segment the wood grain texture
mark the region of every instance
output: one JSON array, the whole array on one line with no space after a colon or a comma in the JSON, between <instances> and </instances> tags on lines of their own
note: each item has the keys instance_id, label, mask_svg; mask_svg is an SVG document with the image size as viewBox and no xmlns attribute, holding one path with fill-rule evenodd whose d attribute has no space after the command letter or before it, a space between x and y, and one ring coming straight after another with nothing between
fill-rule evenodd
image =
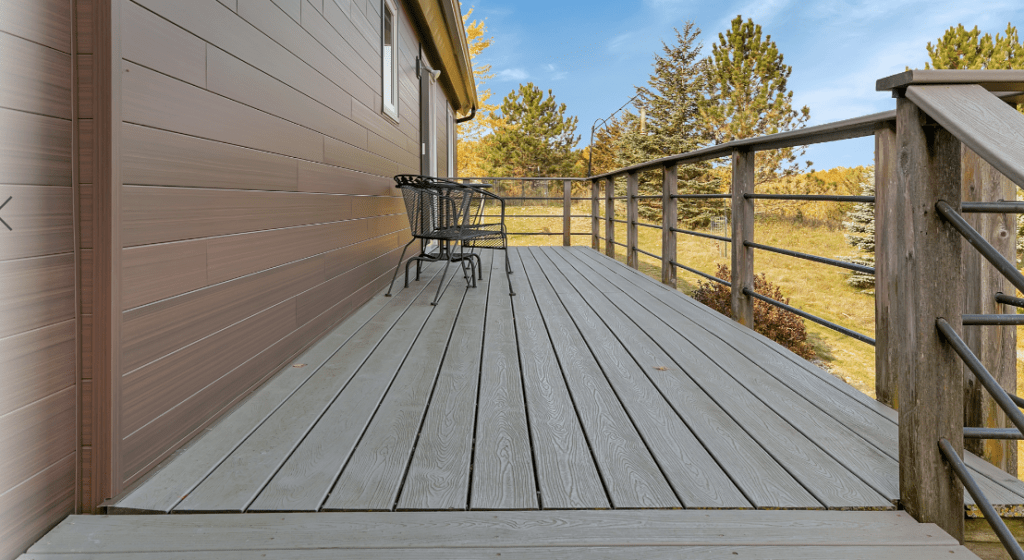
<instances>
[{"instance_id":1,"label":"wood grain texture","mask_svg":"<svg viewBox=\"0 0 1024 560\"><path fill-rule=\"evenodd\" d=\"M420 293L416 290L405 290L394 298L395 303L345 345L349 350L338 353L283 406L277 411L182 502L176 507L174 511L245 511L273 477L285 481L294 469L318 464L318 460L327 460L326 468L332 470L331 458L337 447L317 445L321 438L346 438L352 446L368 420L358 415L342 417L356 423L355 431L342 429L341 419L332 422L329 415L323 423L317 423L332 407L336 416L343 408L331 406L382 341L391 334L391 341L401 343L402 337L412 334L406 329L400 332L389 330ZM334 480L335 472L327 472L322 485L308 477L303 488L320 494L314 509L319 506ZM362 384L379 383L382 376L362 375ZM353 404L375 408L376 402L362 402L357 398ZM415 310L425 319L429 311L423 308L425 302Z\"/></svg>"},{"instance_id":2,"label":"wood grain texture","mask_svg":"<svg viewBox=\"0 0 1024 560\"><path fill-rule=\"evenodd\" d=\"M584 277L550 251L532 249L532 253L551 281L564 283L574 287L578 293L559 294L559 298L579 328L588 332L588 344L609 381L684 507L691 508L751 508L751 504L663 397L645 373L656 366L643 367L627 350L625 345L633 340L619 338L612 330L614 325L626 325L628 318L619 313L597 290L587 285Z\"/></svg>"},{"instance_id":3,"label":"wood grain texture","mask_svg":"<svg viewBox=\"0 0 1024 560\"><path fill-rule=\"evenodd\" d=\"M820 501L828 507L847 507L839 504L870 504L876 508L891 508L892 504L805 435L792 424L759 399L732 376L730 372L705 355L702 347L687 338L693 330L693 324L649 294L633 290L630 294L639 305L647 309L675 331L675 336L684 340L688 350L678 352L676 359L687 373L763 447L769 450L779 463ZM732 358L715 352L714 359ZM687 366L683 359L699 361ZM615 277L605 275L610 281Z\"/></svg>"},{"instance_id":4,"label":"wood grain texture","mask_svg":"<svg viewBox=\"0 0 1024 560\"><path fill-rule=\"evenodd\" d=\"M858 433L863 438L891 457L898 458L897 434L898 412L870 398L834 376L808 363L783 347L759 334L747 329L738 329L725 317L699 304L679 292L653 284L642 274L622 267L612 266L600 259L590 260L597 255L573 248L577 256L608 271L620 273L637 280L634 285L672 306L680 305L687 309L688 316L699 322L702 328L729 342L730 346L742 354L763 364L764 371L805 396L818 407ZM1024 496L1024 483L1002 472L969 453L965 453L965 461L975 477L985 477L1002 487L1001 491L994 488L992 494L998 499L1009 499L1007 492Z\"/></svg>"},{"instance_id":5,"label":"wood grain texture","mask_svg":"<svg viewBox=\"0 0 1024 560\"><path fill-rule=\"evenodd\" d=\"M0 180L0 184L56 186L71 187L71 150L72 130L71 121L0 108Z\"/></svg>"},{"instance_id":6,"label":"wood grain texture","mask_svg":"<svg viewBox=\"0 0 1024 560\"><path fill-rule=\"evenodd\" d=\"M967 326L963 328L964 340L1003 388L1011 395L1017 394L1016 364L1017 328L1012 326ZM997 304L995 298L996 293L1012 294L1017 292L1011 282L1000 273L972 246L964 243L963 252L965 313L974 314L1016 313L1016 308ZM965 146L962 150L962 196L964 202L975 201L1015 200L1016 186ZM970 370L964 365L964 426L1012 428L1012 424L991 396L981 385ZM1017 231L1014 214L973 214L965 215L966 220L1005 257L1013 263L1016 256ZM965 440L965 448L981 456L1009 473L1017 474L1017 442L1009 440Z\"/></svg>"},{"instance_id":7,"label":"wood grain texture","mask_svg":"<svg viewBox=\"0 0 1024 560\"><path fill-rule=\"evenodd\" d=\"M641 307L624 292L607 294L606 298L616 306L621 314L630 318L643 335L624 322L615 324L620 337L629 337L631 353L647 358L653 366L647 373L673 407L682 414L691 430L703 441L725 471L755 507L768 509L815 508L821 507L820 503L800 484L716 402L686 373L685 367L715 367L711 364L699 362L695 348L671 337L662 322L656 317L641 311ZM601 269L577 256L571 264L581 267L591 282L600 277ZM677 358L683 356L694 356L688 359Z\"/></svg>"},{"instance_id":8,"label":"wood grain texture","mask_svg":"<svg viewBox=\"0 0 1024 560\"><path fill-rule=\"evenodd\" d=\"M890 332L893 327L890 317L894 310L891 298L895 296L890 286L898 263L896 253L880 250L876 255L876 285L885 289L876 289L875 302L875 332L876 342L875 365L876 377L875 382L876 398L881 404L898 409L898 373L889 368L890 354L896 349L889 343L890 337L895 341L896 333ZM897 224L902 218L894 215L900 193L896 182L897 164L896 131L894 126L882 128L875 133L875 164L876 220L881 227L876 228L876 245L885 246L896 232L895 228L889 228L886 224Z\"/></svg>"},{"instance_id":9,"label":"wood grain texture","mask_svg":"<svg viewBox=\"0 0 1024 560\"><path fill-rule=\"evenodd\" d=\"M123 32L121 36L122 55L124 59L199 87L207 87L207 60L206 43L183 29L132 2L124 2L121 14Z\"/></svg>"},{"instance_id":10,"label":"wood grain texture","mask_svg":"<svg viewBox=\"0 0 1024 560\"><path fill-rule=\"evenodd\" d=\"M0 107L70 120L72 112L71 94L72 68L72 59L70 55L12 35L0 33L0 70L5 78L0 85Z\"/></svg>"},{"instance_id":11,"label":"wood grain texture","mask_svg":"<svg viewBox=\"0 0 1024 560\"><path fill-rule=\"evenodd\" d=\"M1018 156L1024 148L1024 116L1019 113L979 85L943 85L939 86L911 86L907 88L906 97L951 134L1016 184L1024 184L1024 165Z\"/></svg>"},{"instance_id":12,"label":"wood grain texture","mask_svg":"<svg viewBox=\"0 0 1024 560\"><path fill-rule=\"evenodd\" d=\"M0 295L0 315L5 319L0 325L0 337L4 338L71 319L75 313L75 280L74 257L71 253L51 256L5 261L0 261L0 284L5 288Z\"/></svg>"},{"instance_id":13,"label":"wood grain texture","mask_svg":"<svg viewBox=\"0 0 1024 560\"><path fill-rule=\"evenodd\" d=\"M464 509L468 507L475 420L481 363L480 351L485 325L483 310L487 304L488 278L478 282L478 288L469 290L464 299L463 308L453 330L434 391L406 477L406 481L397 505L397 509L426 510L443 510Z\"/></svg>"},{"instance_id":14,"label":"wood grain texture","mask_svg":"<svg viewBox=\"0 0 1024 560\"><path fill-rule=\"evenodd\" d=\"M78 99L78 119L92 119L94 114L95 92L93 60L93 55L89 54L77 54L74 59L77 67L78 75L76 92ZM84 2L78 5L87 4Z\"/></svg>"},{"instance_id":15,"label":"wood grain texture","mask_svg":"<svg viewBox=\"0 0 1024 560\"><path fill-rule=\"evenodd\" d=\"M122 81L124 94L124 122L162 129L207 139L312 161L323 161L323 137L318 133L228 99L129 62L124 62L125 70Z\"/></svg>"},{"instance_id":16,"label":"wood grain texture","mask_svg":"<svg viewBox=\"0 0 1024 560\"><path fill-rule=\"evenodd\" d=\"M125 185L173 186L284 191L297 191L298 165L296 160L256 150L125 123L121 132L125 144L123 154L123 176Z\"/></svg>"},{"instance_id":17,"label":"wood grain texture","mask_svg":"<svg viewBox=\"0 0 1024 560\"><path fill-rule=\"evenodd\" d=\"M322 282L322 263L317 258L307 260L206 288L124 312L125 333L123 342L124 354L124 373L129 372L187 345L309 289Z\"/></svg>"},{"instance_id":18,"label":"wood grain texture","mask_svg":"<svg viewBox=\"0 0 1024 560\"><path fill-rule=\"evenodd\" d=\"M502 281L489 284L481 362L481 369L470 507L474 509L529 509L538 507L530 435L527 423L521 371L512 308L511 298L502 288ZM504 272L502 259L493 259L489 272L492 279Z\"/></svg>"},{"instance_id":19,"label":"wood grain texture","mask_svg":"<svg viewBox=\"0 0 1024 560\"><path fill-rule=\"evenodd\" d=\"M0 8L0 31L43 45L64 53L71 53L71 5L69 0L8 0Z\"/></svg>"},{"instance_id":20,"label":"wood grain texture","mask_svg":"<svg viewBox=\"0 0 1024 560\"><path fill-rule=\"evenodd\" d=\"M731 210L732 214L731 251L731 287L730 291L732 318L748 328L754 329L753 308L753 298L743 293L744 288L754 290L754 256L753 249L744 245L745 242L754 240L754 199L748 199L743 195L755 193L755 153L751 150L735 150L732 154L732 187Z\"/></svg>"},{"instance_id":21,"label":"wood grain texture","mask_svg":"<svg viewBox=\"0 0 1024 560\"><path fill-rule=\"evenodd\" d=\"M129 309L202 288L208 285L207 266L207 244L205 240L190 242L171 243L124 249L122 259L122 274L123 280L122 305L123 309Z\"/></svg>"},{"instance_id":22,"label":"wood grain texture","mask_svg":"<svg viewBox=\"0 0 1024 560\"><path fill-rule=\"evenodd\" d=\"M275 114L292 122L342 141L350 141L358 145L366 136L366 129L349 119L351 101L344 92L334 87L332 94L336 97L327 105L298 91L288 84L279 81L216 47L209 46L207 55L209 90L271 114Z\"/></svg>"},{"instance_id":23,"label":"wood grain texture","mask_svg":"<svg viewBox=\"0 0 1024 560\"><path fill-rule=\"evenodd\" d=\"M961 361L936 328L936 318L944 318L960 332L964 287L961 236L940 218L935 208L936 201L944 200L955 208L959 207L961 195L961 144L953 135L939 127L925 124L924 113L908 99L898 99L897 104L897 142L900 158L897 182L903 208L897 206L894 216L900 222L882 226L896 229L891 244L882 250L886 253L893 252L900 265L886 289L895 289L888 296L895 308L889 319L896 336L888 341L897 350L891 355L890 371L899 371L900 498L902 504L910 514L923 521L934 522L959 540L963 534L963 487L939 451L937 442L946 437L962 457L963 389L963 370Z\"/></svg>"},{"instance_id":24,"label":"wood grain texture","mask_svg":"<svg viewBox=\"0 0 1024 560\"><path fill-rule=\"evenodd\" d=\"M146 482L116 504L116 510L125 512L154 511L168 513L183 497L188 494L297 390L304 383L334 356L336 352L393 300L377 295L282 370L256 393L219 422L216 427L184 449L179 460L170 460ZM399 285L395 293L402 291Z\"/></svg>"},{"instance_id":25,"label":"wood grain texture","mask_svg":"<svg viewBox=\"0 0 1024 560\"><path fill-rule=\"evenodd\" d=\"M396 504L439 370L444 354L438 350L447 346L467 290L460 278L455 278L449 285L440 301L431 313L398 371L391 386L371 420L332 490L328 503L339 509L353 510L390 511Z\"/></svg>"},{"instance_id":26,"label":"wood grain texture","mask_svg":"<svg viewBox=\"0 0 1024 560\"><path fill-rule=\"evenodd\" d=\"M124 377L122 389L122 424L126 434L130 435L183 401L189 399L255 355L266 349L298 327L295 321L295 301L288 300L147 365Z\"/></svg>"},{"instance_id":27,"label":"wood grain texture","mask_svg":"<svg viewBox=\"0 0 1024 560\"><path fill-rule=\"evenodd\" d=\"M607 508L610 504L563 376L553 347L535 299L524 295L515 297L513 304L514 315L528 416L530 421L538 488L542 507L548 509Z\"/></svg>"},{"instance_id":28,"label":"wood grain texture","mask_svg":"<svg viewBox=\"0 0 1024 560\"><path fill-rule=\"evenodd\" d=\"M0 339L0 363L5 364L0 370L0 385L5 388L0 397L0 417L26 405L37 401L75 384L76 342L74 321L67 321L46 327Z\"/></svg>"},{"instance_id":29,"label":"wood grain texture","mask_svg":"<svg viewBox=\"0 0 1024 560\"><path fill-rule=\"evenodd\" d=\"M528 254L517 251L534 293L557 354L597 464L614 507L625 508L680 507L679 502L603 374L600 367L537 264Z\"/></svg>"},{"instance_id":30,"label":"wood grain texture","mask_svg":"<svg viewBox=\"0 0 1024 560\"><path fill-rule=\"evenodd\" d=\"M5 450L0 460L0 496L75 451L76 393L74 385L60 391L8 413L0 417L0 448Z\"/></svg>"},{"instance_id":31,"label":"wood grain texture","mask_svg":"<svg viewBox=\"0 0 1024 560\"><path fill-rule=\"evenodd\" d=\"M903 512L695 511L583 511L563 512L532 511L517 512L422 512L291 513L235 515L70 517L60 527L30 549L33 554L54 551L102 552L180 550L266 550L283 549L417 547L433 548L451 546L454 538L460 547L547 546L625 546L655 542L663 546L676 545L791 545L860 546L869 533L875 546L955 546L957 542L928 524L918 525ZM137 533L141 527L147 527L145 539L124 538Z\"/></svg>"},{"instance_id":32,"label":"wood grain texture","mask_svg":"<svg viewBox=\"0 0 1024 560\"><path fill-rule=\"evenodd\" d=\"M75 513L75 486L76 482L75 461L75 453L64 457L21 484L0 496L0 553L9 558L14 558L29 547L67 516Z\"/></svg>"},{"instance_id":33,"label":"wood grain texture","mask_svg":"<svg viewBox=\"0 0 1024 560\"><path fill-rule=\"evenodd\" d=\"M0 246L0 261L65 253L71 253L74 248L73 214L72 205L73 194L70 188L64 187L18 186L0 185L0 204L11 199L0 213L0 217L13 229L11 230L0 224L4 241Z\"/></svg>"}]
</instances>

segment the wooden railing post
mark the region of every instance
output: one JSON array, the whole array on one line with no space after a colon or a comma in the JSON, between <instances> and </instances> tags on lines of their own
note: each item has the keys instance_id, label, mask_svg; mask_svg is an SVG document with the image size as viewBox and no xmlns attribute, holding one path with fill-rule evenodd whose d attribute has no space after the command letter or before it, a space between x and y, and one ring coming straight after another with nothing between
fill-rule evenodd
<instances>
[{"instance_id":1,"label":"wooden railing post","mask_svg":"<svg viewBox=\"0 0 1024 560\"><path fill-rule=\"evenodd\" d=\"M1012 394L1016 394L1016 326L965 326L964 340L1002 387ZM1012 296L1016 294L1014 286L972 247L964 242L963 253L963 268L965 272L965 314L985 314L1016 313L1015 308L995 303L995 295L1000 292ZM964 146L962 154L962 194L964 202L1009 201L1015 200L1016 186L971 150ZM986 390L979 384L971 371L964 365L964 426L1006 428L1014 427ZM1014 214L968 213L963 217L1012 263L1016 261L1016 222ZM974 439L965 441L965 447L999 468L1013 475L1017 476L1017 442L1013 440L987 440Z\"/></svg>"},{"instance_id":2,"label":"wooden railing post","mask_svg":"<svg viewBox=\"0 0 1024 560\"><path fill-rule=\"evenodd\" d=\"M563 180L563 246L571 246L571 223L572 207L571 184L571 180Z\"/></svg>"},{"instance_id":3,"label":"wooden railing post","mask_svg":"<svg viewBox=\"0 0 1024 560\"><path fill-rule=\"evenodd\" d=\"M677 286L677 271L674 263L677 257L677 233L671 229L677 227L677 200L675 196L678 191L678 165L665 166L663 173L662 214L663 214L662 229L662 282L674 288Z\"/></svg>"},{"instance_id":4,"label":"wooden railing post","mask_svg":"<svg viewBox=\"0 0 1024 560\"><path fill-rule=\"evenodd\" d=\"M891 309L890 296L895 297L894 272L898 265L896 252L885 250L892 245L892 238L899 226L894 210L902 193L898 190L896 173L897 155L895 123L878 129L875 133L875 190L876 194L875 213L875 334L876 341L875 354L875 391L877 400L893 408L898 408L898 372L888 366L894 360L889 354L896 349L890 340L898 340L898 335L890 332L893 326L890 321Z\"/></svg>"},{"instance_id":5,"label":"wooden railing post","mask_svg":"<svg viewBox=\"0 0 1024 560\"><path fill-rule=\"evenodd\" d=\"M897 101L897 196L887 225L887 243L879 248L886 253L885 258L896 265L887 281L890 331L887 367L899 374L899 481L901 506L920 523L934 523L962 543L964 527L964 489L938 448L939 439L946 438L958 454L963 455L963 364L950 345L944 342L935 324L940 317L962 333L964 278L962 266L962 237L936 212L936 203L941 200L958 210L961 202L961 144L954 136L929 120L913 102L901 97Z\"/></svg>"},{"instance_id":6,"label":"wooden railing post","mask_svg":"<svg viewBox=\"0 0 1024 560\"><path fill-rule=\"evenodd\" d=\"M598 180L591 180L591 216L592 247L595 250L600 250L600 209L599 198L600 188Z\"/></svg>"},{"instance_id":7,"label":"wooden railing post","mask_svg":"<svg viewBox=\"0 0 1024 560\"><path fill-rule=\"evenodd\" d=\"M638 228L637 223L639 218L638 213L638 184L639 176L638 172L630 172L627 177L627 215L626 219L627 225L627 265L635 269L639 269L639 262L637 250L638 244Z\"/></svg>"},{"instance_id":8,"label":"wooden railing post","mask_svg":"<svg viewBox=\"0 0 1024 560\"><path fill-rule=\"evenodd\" d=\"M606 180L606 196L605 200L606 212L605 230L606 246L606 255L614 259L616 250L614 241L615 241L615 206L615 176L609 176Z\"/></svg>"},{"instance_id":9,"label":"wooden railing post","mask_svg":"<svg viewBox=\"0 0 1024 560\"><path fill-rule=\"evenodd\" d=\"M744 287L753 290L753 249L745 245L744 241L753 241L754 215L754 202L743 195L754 193L755 173L755 152L751 150L742 151L737 150L732 152L732 195L731 199L732 233L731 303L733 319L749 328L754 328L753 307L753 298L743 293Z\"/></svg>"}]
</instances>

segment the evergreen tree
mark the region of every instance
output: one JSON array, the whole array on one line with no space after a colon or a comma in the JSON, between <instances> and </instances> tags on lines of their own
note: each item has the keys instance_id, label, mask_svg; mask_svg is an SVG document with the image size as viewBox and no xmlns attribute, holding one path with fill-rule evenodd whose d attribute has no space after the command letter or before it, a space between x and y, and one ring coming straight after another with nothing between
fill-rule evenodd
<instances>
[{"instance_id":1,"label":"evergreen tree","mask_svg":"<svg viewBox=\"0 0 1024 560\"><path fill-rule=\"evenodd\" d=\"M675 29L676 41L670 45L662 42L662 52L654 56L654 70L645 87L636 87L637 97L634 104L637 113L628 112L622 119L623 133L616 146L619 167L695 150L701 146L698 101L702 96L704 75L699 39L700 31L692 22L686 22L682 31ZM705 225L710 217L724 214L724 202L719 200L684 200L679 205L679 220L688 227ZM678 167L679 193L702 194L718 192L718 182L703 180L710 165L703 163ZM659 195L663 187L661 174L648 173L641 176L639 190L641 195ZM642 218L660 222L662 213L660 200L640 200L639 209Z\"/></svg>"},{"instance_id":2,"label":"evergreen tree","mask_svg":"<svg viewBox=\"0 0 1024 560\"><path fill-rule=\"evenodd\" d=\"M875 204L862 203L856 205L847 215L847 221L844 221L843 225L847 232L844 236L849 245L870 254L863 257L856 256L843 259L851 263L874 267L875 261ZM873 275L853 271L847 281L850 286L864 290L874 288L875 280ZM865 177L861 184L861 196L875 196L875 178L873 169Z\"/></svg>"},{"instance_id":3,"label":"evergreen tree","mask_svg":"<svg viewBox=\"0 0 1024 560\"><path fill-rule=\"evenodd\" d=\"M573 151L580 138L575 134L578 117L566 117L566 104L557 104L553 93L549 89L547 95L531 82L508 94L501 105L500 121L496 124L493 134L486 138L483 148L484 160L490 175L522 177L567 176L572 172L577 161L577 154Z\"/></svg>"},{"instance_id":4,"label":"evergreen tree","mask_svg":"<svg viewBox=\"0 0 1024 560\"><path fill-rule=\"evenodd\" d=\"M607 121L600 129L595 132L593 144L585 148L582 152L584 171L587 163L591 163L591 175L598 175L621 167L618 155L618 146L625 131L623 123L621 119L614 117Z\"/></svg>"},{"instance_id":5,"label":"evergreen tree","mask_svg":"<svg viewBox=\"0 0 1024 560\"><path fill-rule=\"evenodd\" d=\"M788 81L793 68L784 63L783 57L770 35L762 36L762 28L749 19L745 23L741 15L733 19L730 31L719 35L719 42L712 45L712 54L707 64L705 97L698 104L707 140L718 143L787 131L805 126L811 111L805 106L798 111L792 108L793 93L788 90ZM794 175L802 170L796 159L803 155L804 149L789 148L779 150L759 152L756 158L757 171L756 182L760 183L787 175Z\"/></svg>"},{"instance_id":6,"label":"evergreen tree","mask_svg":"<svg viewBox=\"0 0 1024 560\"><path fill-rule=\"evenodd\" d=\"M990 34L981 35L977 26L968 31L962 24L948 29L942 38L938 39L934 45L930 42L926 45L931 62L926 64L927 69L1024 69L1024 46L1019 39L1017 29L1008 23L1005 37L997 33L994 39Z\"/></svg>"}]
</instances>

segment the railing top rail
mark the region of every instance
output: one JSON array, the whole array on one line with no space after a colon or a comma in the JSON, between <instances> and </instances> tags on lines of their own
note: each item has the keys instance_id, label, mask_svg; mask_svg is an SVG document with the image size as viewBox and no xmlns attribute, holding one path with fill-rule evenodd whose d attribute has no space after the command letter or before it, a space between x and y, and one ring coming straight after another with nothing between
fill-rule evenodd
<instances>
[{"instance_id":1,"label":"railing top rail","mask_svg":"<svg viewBox=\"0 0 1024 560\"><path fill-rule=\"evenodd\" d=\"M910 70L877 80L876 91L898 90L914 85L956 85L977 84L990 91L1024 91L1024 70Z\"/></svg>"},{"instance_id":2,"label":"railing top rail","mask_svg":"<svg viewBox=\"0 0 1024 560\"><path fill-rule=\"evenodd\" d=\"M758 151L784 148L870 136L880 127L889 122L895 122L896 111L888 111L826 124L759 137L732 141L681 154L674 155L593 176L591 179L607 178L624 174L656 169L666 166L693 163L729 156L736 150L749 151Z\"/></svg>"},{"instance_id":3,"label":"railing top rail","mask_svg":"<svg viewBox=\"0 0 1024 560\"><path fill-rule=\"evenodd\" d=\"M978 84L960 85L913 85L906 88L906 97L953 135L1010 180L1018 185L1024 185L1024 132L1024 116ZM1024 70L1020 72L1024 78Z\"/></svg>"}]
</instances>

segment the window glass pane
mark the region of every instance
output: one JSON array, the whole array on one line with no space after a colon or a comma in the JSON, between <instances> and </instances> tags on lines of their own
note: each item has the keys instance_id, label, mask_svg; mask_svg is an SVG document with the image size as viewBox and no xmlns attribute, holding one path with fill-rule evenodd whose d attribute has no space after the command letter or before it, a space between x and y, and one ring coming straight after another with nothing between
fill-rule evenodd
<instances>
[{"instance_id":1,"label":"window glass pane","mask_svg":"<svg viewBox=\"0 0 1024 560\"><path fill-rule=\"evenodd\" d=\"M394 45L393 26L394 19L389 5L384 5L384 25L383 66L383 99L387 105L394 108L394 85L393 81L394 71Z\"/></svg>"}]
</instances>

